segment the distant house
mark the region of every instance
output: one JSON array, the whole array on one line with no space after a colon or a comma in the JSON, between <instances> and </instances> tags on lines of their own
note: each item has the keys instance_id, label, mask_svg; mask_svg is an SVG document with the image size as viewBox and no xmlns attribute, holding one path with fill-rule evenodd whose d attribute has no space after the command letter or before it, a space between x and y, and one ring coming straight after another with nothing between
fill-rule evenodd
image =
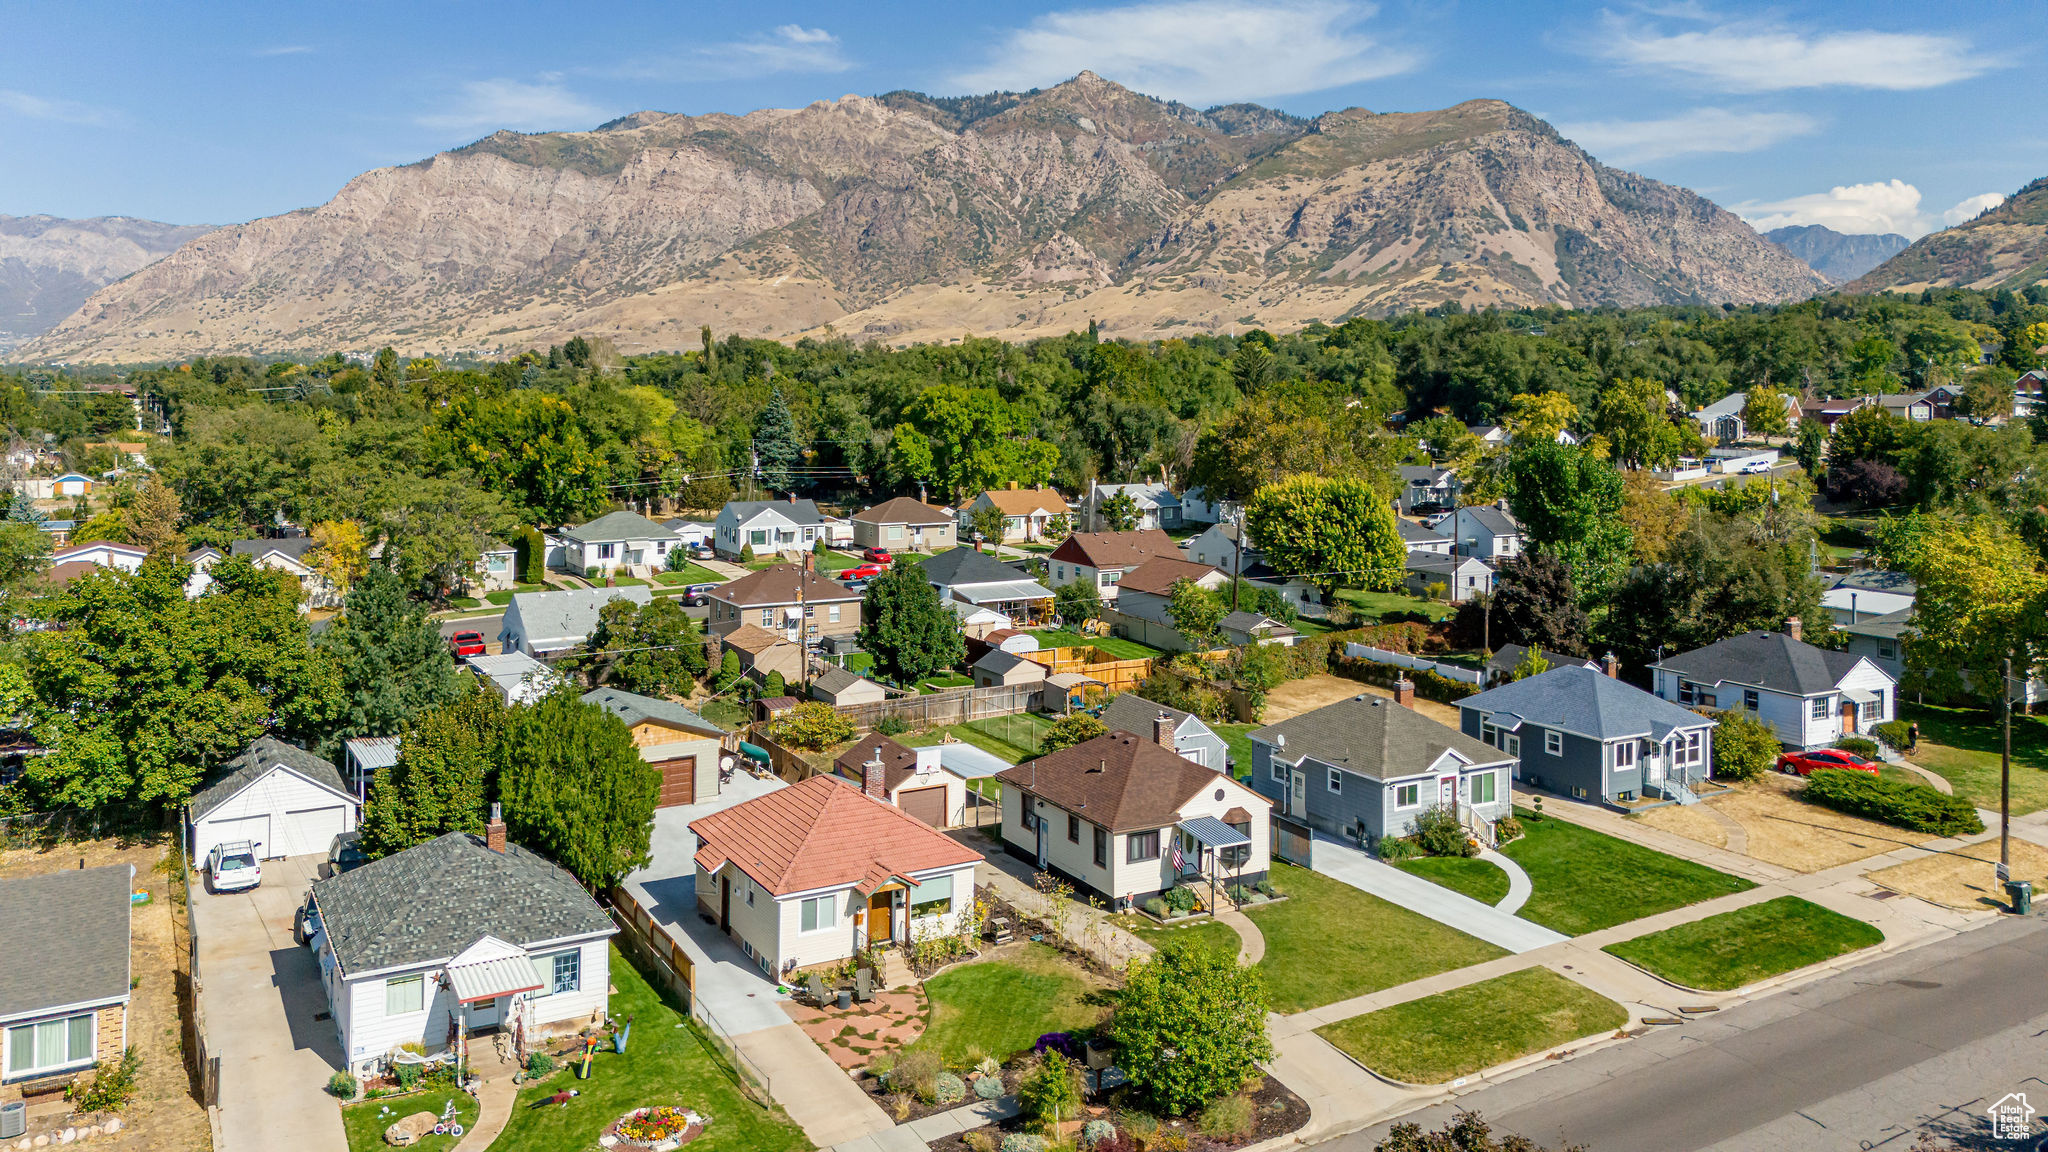
<instances>
[{"instance_id":1,"label":"distant house","mask_svg":"<svg viewBox=\"0 0 2048 1152\"><path fill-rule=\"evenodd\" d=\"M257 567L285 572L299 580L305 607L314 608L340 607L343 593L312 566L312 555L318 544L311 536L299 535L290 537L236 540L230 544L229 555L249 558Z\"/></svg>"},{"instance_id":2,"label":"distant house","mask_svg":"<svg viewBox=\"0 0 2048 1152\"><path fill-rule=\"evenodd\" d=\"M93 490L94 482L89 476L75 472L66 472L54 478L52 485L52 495L57 498L68 498L84 496L90 496Z\"/></svg>"},{"instance_id":3,"label":"distant house","mask_svg":"<svg viewBox=\"0 0 2048 1152\"><path fill-rule=\"evenodd\" d=\"M888 690L880 683L833 665L826 665L811 678L809 691L812 698L836 707L880 702L888 697Z\"/></svg>"},{"instance_id":4,"label":"distant house","mask_svg":"<svg viewBox=\"0 0 2048 1152\"><path fill-rule=\"evenodd\" d=\"M908 497L896 497L854 514L851 518L853 529L853 542L856 547L923 552L936 552L953 547L958 543L954 518L947 512Z\"/></svg>"},{"instance_id":5,"label":"distant house","mask_svg":"<svg viewBox=\"0 0 2048 1152\"><path fill-rule=\"evenodd\" d=\"M1229 579L1220 570L1173 557L1156 556L1125 572L1120 581L1113 620L1123 626L1137 620L1156 627L1142 628L1145 642L1168 648L1183 649L1190 647L1187 637L1179 632L1170 612L1171 598L1176 585L1183 579L1205 590L1213 591L1226 585Z\"/></svg>"},{"instance_id":6,"label":"distant house","mask_svg":"<svg viewBox=\"0 0 2048 1152\"><path fill-rule=\"evenodd\" d=\"M1401 512L1413 515L1420 508L1447 508L1456 506L1462 486L1454 471L1433 466L1419 466L1405 465L1397 469L1401 487L1399 499Z\"/></svg>"},{"instance_id":7,"label":"distant house","mask_svg":"<svg viewBox=\"0 0 2048 1152\"><path fill-rule=\"evenodd\" d=\"M770 674L780 673L786 682L801 679L805 664L805 650L781 631L771 631L752 623L745 623L724 634L721 640L721 660L724 651L736 652L742 672L751 676L758 682L764 682Z\"/></svg>"},{"instance_id":8,"label":"distant house","mask_svg":"<svg viewBox=\"0 0 2048 1152\"><path fill-rule=\"evenodd\" d=\"M249 841L257 845L259 860L327 852L334 837L357 828L360 802L330 762L308 751L264 735L223 766L223 771L191 797L185 808L193 866L202 866L215 844Z\"/></svg>"},{"instance_id":9,"label":"distant house","mask_svg":"<svg viewBox=\"0 0 2048 1152\"><path fill-rule=\"evenodd\" d=\"M1181 545L1182 554L1191 562L1216 568L1229 575L1239 572L1241 563L1244 568L1263 562L1263 554L1245 538L1240 542L1243 533L1240 525L1231 521L1213 524Z\"/></svg>"},{"instance_id":10,"label":"distant house","mask_svg":"<svg viewBox=\"0 0 2048 1152\"><path fill-rule=\"evenodd\" d=\"M1454 556L1432 551L1409 551L1405 566L1405 589L1410 595L1427 599L1440 595L1450 603L1462 603L1482 594L1491 595L1496 577L1496 570L1484 561L1473 557ZM1439 584L1443 585L1442 593L1432 593L1431 588Z\"/></svg>"},{"instance_id":11,"label":"distant house","mask_svg":"<svg viewBox=\"0 0 2048 1152\"><path fill-rule=\"evenodd\" d=\"M1155 557L1181 558L1180 548L1170 536L1157 530L1119 533L1075 533L1057 547L1049 557L1054 588L1078 581L1093 581L1104 602L1114 602L1124 574Z\"/></svg>"},{"instance_id":12,"label":"distant house","mask_svg":"<svg viewBox=\"0 0 2048 1152\"><path fill-rule=\"evenodd\" d=\"M1451 555L1454 543L1448 537L1439 535L1433 530L1404 518L1396 518L1398 533L1406 549L1411 552L1420 551Z\"/></svg>"},{"instance_id":13,"label":"distant house","mask_svg":"<svg viewBox=\"0 0 2048 1152\"><path fill-rule=\"evenodd\" d=\"M1484 673L1488 685L1508 681L1527 656L1529 649L1519 644L1507 643L1501 645L1485 663ZM1549 669L1578 666L1604 671L1600 662L1585 657L1576 657L1550 649L1540 649L1540 654Z\"/></svg>"},{"instance_id":14,"label":"distant house","mask_svg":"<svg viewBox=\"0 0 2048 1152\"><path fill-rule=\"evenodd\" d=\"M1241 610L1228 613L1220 621L1218 627L1224 642L1234 647L1242 647L1253 644L1275 644L1283 646L1292 646L1301 639L1299 631L1283 621L1255 612Z\"/></svg>"},{"instance_id":15,"label":"distant house","mask_svg":"<svg viewBox=\"0 0 2048 1152\"><path fill-rule=\"evenodd\" d=\"M50 556L50 567L42 574L46 583L54 587L63 587L81 575L104 568L112 568L131 573L139 569L148 554L145 550L127 545L100 541L57 548Z\"/></svg>"},{"instance_id":16,"label":"distant house","mask_svg":"<svg viewBox=\"0 0 2048 1152\"><path fill-rule=\"evenodd\" d=\"M643 760L655 766L661 773L661 785L657 800L657 808L694 804L719 795L722 749L727 730L680 703L609 688L601 688L584 694L581 701L603 708L627 726Z\"/></svg>"},{"instance_id":17,"label":"distant house","mask_svg":"<svg viewBox=\"0 0 2048 1152\"><path fill-rule=\"evenodd\" d=\"M482 681L506 704L534 704L547 695L563 682L561 675L527 652L515 651L466 657L463 664Z\"/></svg>"},{"instance_id":18,"label":"distant house","mask_svg":"<svg viewBox=\"0 0 2048 1152\"><path fill-rule=\"evenodd\" d=\"M1894 719L1897 681L1871 660L1850 652L1823 649L1800 640L1800 622L1793 618L1784 632L1751 631L1696 650L1669 656L1651 666L1655 695L1691 708L1751 710L1774 729L1781 743L1797 750L1830 745L1845 735L1869 731L1873 725Z\"/></svg>"},{"instance_id":19,"label":"distant house","mask_svg":"<svg viewBox=\"0 0 2048 1152\"><path fill-rule=\"evenodd\" d=\"M958 522L963 532L971 525L973 514L984 507L996 507L1006 518L1002 543L1024 543L1046 538L1048 525L1054 518L1071 515L1064 497L1051 488L1023 489L1012 484L1009 488L984 491L958 510Z\"/></svg>"},{"instance_id":20,"label":"distant house","mask_svg":"<svg viewBox=\"0 0 2048 1152\"><path fill-rule=\"evenodd\" d=\"M513 546L492 540L482 550L472 570L476 590L484 592L506 590L517 586L518 580L516 550Z\"/></svg>"},{"instance_id":21,"label":"distant house","mask_svg":"<svg viewBox=\"0 0 2048 1152\"><path fill-rule=\"evenodd\" d=\"M1435 525L1435 533L1452 541L1454 555L1483 559L1493 563L1519 555L1523 550L1524 538L1521 526L1508 511L1494 505L1460 507Z\"/></svg>"},{"instance_id":22,"label":"distant house","mask_svg":"<svg viewBox=\"0 0 2048 1152\"><path fill-rule=\"evenodd\" d=\"M1935 419L1936 405L1925 392L1909 392L1877 396L1878 405L1894 415L1910 421L1923 422Z\"/></svg>"},{"instance_id":23,"label":"distant house","mask_svg":"<svg viewBox=\"0 0 2048 1152\"><path fill-rule=\"evenodd\" d=\"M1046 677L1048 670L1045 665L999 648L992 648L970 666L976 687L987 687L1037 683Z\"/></svg>"},{"instance_id":24,"label":"distant house","mask_svg":"<svg viewBox=\"0 0 2048 1152\"><path fill-rule=\"evenodd\" d=\"M193 569L185 584L185 594L188 599L193 599L205 593L212 585L211 568L224 556L217 548L201 547L187 552L185 562Z\"/></svg>"},{"instance_id":25,"label":"distant house","mask_svg":"<svg viewBox=\"0 0 2048 1152\"><path fill-rule=\"evenodd\" d=\"M2048 369L2037 368L2021 374L2014 382L2014 418L2021 419L2039 414L2044 410L2044 396L2048 396Z\"/></svg>"},{"instance_id":26,"label":"distant house","mask_svg":"<svg viewBox=\"0 0 2048 1152\"><path fill-rule=\"evenodd\" d=\"M67 1080L103 1061L118 1062L127 1045L126 1014L131 995L131 896L135 869L120 864L0 879L0 1023L0 1103L20 1102L27 1092L47 1101L50 1091L62 1091ZM52 1146L59 1141L36 1136Z\"/></svg>"},{"instance_id":27,"label":"distant house","mask_svg":"<svg viewBox=\"0 0 2048 1152\"><path fill-rule=\"evenodd\" d=\"M665 526L635 512L615 511L581 525L563 529L560 534L565 540L563 567L578 576L608 576L622 569L642 578L667 568L669 550L682 546L679 538Z\"/></svg>"},{"instance_id":28,"label":"distant house","mask_svg":"<svg viewBox=\"0 0 2048 1152\"><path fill-rule=\"evenodd\" d=\"M1083 526L1086 531L1105 532L1113 530L1101 511L1103 503L1120 494L1130 496L1138 509L1139 517L1134 530L1177 530L1182 524L1182 499L1163 483L1153 482L1122 484L1093 484L1084 502Z\"/></svg>"},{"instance_id":29,"label":"distant house","mask_svg":"<svg viewBox=\"0 0 2048 1152\"><path fill-rule=\"evenodd\" d=\"M1272 589L1291 605L1298 614L1318 611L1323 601L1323 592L1320 586L1304 577L1283 575L1262 561L1256 564L1248 564L1242 576L1251 583Z\"/></svg>"},{"instance_id":30,"label":"distant house","mask_svg":"<svg viewBox=\"0 0 2048 1152\"><path fill-rule=\"evenodd\" d=\"M1837 624L1850 624L1869 617L1887 615L1912 608L1917 600L1917 584L1910 574L1891 570L1864 570L1844 574L1823 575L1824 589L1821 603L1831 614Z\"/></svg>"},{"instance_id":31,"label":"distant house","mask_svg":"<svg viewBox=\"0 0 2048 1152\"><path fill-rule=\"evenodd\" d=\"M1163 718L1170 722L1174 751L1195 764L1225 772L1231 766L1228 745L1209 725L1193 714L1157 703L1127 691L1116 696L1101 710L1100 719L1112 731L1121 731L1145 737L1156 736L1155 723Z\"/></svg>"},{"instance_id":32,"label":"distant house","mask_svg":"<svg viewBox=\"0 0 2048 1152\"><path fill-rule=\"evenodd\" d=\"M708 547L712 544L716 529L712 522L682 518L672 518L661 522L662 526L672 532L686 548Z\"/></svg>"},{"instance_id":33,"label":"distant house","mask_svg":"<svg viewBox=\"0 0 2048 1152\"><path fill-rule=\"evenodd\" d=\"M744 624L753 624L808 647L828 636L852 635L860 629L860 594L809 569L790 564L776 564L716 587L708 595L707 631L720 637Z\"/></svg>"},{"instance_id":34,"label":"distant house","mask_svg":"<svg viewBox=\"0 0 2048 1152\"><path fill-rule=\"evenodd\" d=\"M915 562L925 579L939 591L942 600L962 602L1001 613L1013 622L1035 621L1050 612L1053 592L1016 568L974 548L956 548Z\"/></svg>"},{"instance_id":35,"label":"distant house","mask_svg":"<svg viewBox=\"0 0 2048 1152\"><path fill-rule=\"evenodd\" d=\"M1488 447L1499 447L1508 444L1513 438L1505 427L1493 424L1476 424L1467 426L1467 431Z\"/></svg>"},{"instance_id":36,"label":"distant house","mask_svg":"<svg viewBox=\"0 0 2048 1152\"><path fill-rule=\"evenodd\" d=\"M714 524L713 548L722 556L736 559L746 547L765 559L768 553L791 551L810 552L819 539L832 540L832 518L822 514L813 500L791 498L784 500L729 501L721 510Z\"/></svg>"},{"instance_id":37,"label":"distant house","mask_svg":"<svg viewBox=\"0 0 2048 1152\"><path fill-rule=\"evenodd\" d=\"M582 646L596 628L602 607L615 600L627 600L644 606L652 601L652 591L644 586L623 586L619 587L541 591L515 594L502 619L498 640L503 652L519 652L544 661Z\"/></svg>"},{"instance_id":38,"label":"distant house","mask_svg":"<svg viewBox=\"0 0 2048 1152\"><path fill-rule=\"evenodd\" d=\"M1747 391L1736 391L1691 414L1703 438L1723 444L1728 444L1748 438L1749 432L1744 415L1748 400ZM1798 396L1787 393L1785 397L1787 428L1796 429L1803 412Z\"/></svg>"},{"instance_id":39,"label":"distant house","mask_svg":"<svg viewBox=\"0 0 2048 1152\"><path fill-rule=\"evenodd\" d=\"M1236 519L1240 506L1238 501L1211 497L1205 488L1196 485L1180 494L1182 520L1184 524L1199 524L1214 525L1229 522Z\"/></svg>"},{"instance_id":40,"label":"distant house","mask_svg":"<svg viewBox=\"0 0 2048 1152\"><path fill-rule=\"evenodd\" d=\"M1842 419L1855 410L1875 403L1876 399L1872 395L1807 402L1801 406L1801 419L1816 421L1826 428L1831 429Z\"/></svg>"},{"instance_id":41,"label":"distant house","mask_svg":"<svg viewBox=\"0 0 2048 1152\"><path fill-rule=\"evenodd\" d=\"M839 776L865 788L869 772L879 766L882 776L880 797L925 824L938 829L957 827L966 820L966 781L942 765L942 747L934 746L911 749L880 733L869 733L835 758L832 771Z\"/></svg>"},{"instance_id":42,"label":"distant house","mask_svg":"<svg viewBox=\"0 0 2048 1152\"><path fill-rule=\"evenodd\" d=\"M1598 670L1572 664L1493 688L1458 701L1462 732L1517 758L1517 780L1577 798L1625 805L1654 794L1679 800L1707 776L1712 759L1711 733L1717 721L1626 684Z\"/></svg>"},{"instance_id":43,"label":"distant house","mask_svg":"<svg viewBox=\"0 0 2048 1152\"><path fill-rule=\"evenodd\" d=\"M1904 647L1906 633L1912 629L1913 608L1908 607L1883 614L1864 612L1856 619L1847 621L1837 616L1838 626L1848 636L1843 651L1850 655L1866 659L1897 683L1903 681L1906 671Z\"/></svg>"}]
</instances>

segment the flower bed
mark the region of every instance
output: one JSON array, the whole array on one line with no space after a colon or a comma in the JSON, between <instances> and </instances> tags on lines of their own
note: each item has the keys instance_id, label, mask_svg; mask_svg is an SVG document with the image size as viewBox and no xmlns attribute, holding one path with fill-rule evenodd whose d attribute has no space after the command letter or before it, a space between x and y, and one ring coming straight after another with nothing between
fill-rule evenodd
<instances>
[{"instance_id":1,"label":"flower bed","mask_svg":"<svg viewBox=\"0 0 2048 1152\"><path fill-rule=\"evenodd\" d=\"M600 1142L603 1147L649 1148L662 1152L683 1146L702 1134L706 1120L695 1112L666 1106L637 1108L612 1125Z\"/></svg>"},{"instance_id":2,"label":"flower bed","mask_svg":"<svg viewBox=\"0 0 2048 1152\"><path fill-rule=\"evenodd\" d=\"M1244 1148L1300 1130L1310 1119L1306 1101L1271 1077L1264 1077L1240 1094L1245 1123L1234 1135L1212 1135L1204 1130L1202 1115L1159 1121L1136 1110L1125 1089L1114 1089L1091 1101L1078 1119L1062 1126L1062 1133L1070 1142L1079 1140L1090 1122L1107 1122L1114 1132L1110 1139L1094 1147L1119 1152L1220 1152ZM983 1152L1001 1148L1005 1137L1036 1132L1034 1128L1018 1116L947 1136L930 1144L931 1152Z\"/></svg>"}]
</instances>

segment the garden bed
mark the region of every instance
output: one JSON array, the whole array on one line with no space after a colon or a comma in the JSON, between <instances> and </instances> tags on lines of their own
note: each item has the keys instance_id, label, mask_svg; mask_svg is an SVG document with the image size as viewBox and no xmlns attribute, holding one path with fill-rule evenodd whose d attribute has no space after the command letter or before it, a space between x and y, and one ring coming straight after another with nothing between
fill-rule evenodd
<instances>
[{"instance_id":1,"label":"garden bed","mask_svg":"<svg viewBox=\"0 0 2048 1152\"><path fill-rule=\"evenodd\" d=\"M1192 1152L1214 1152L1251 1146L1299 1131L1310 1120L1309 1106L1301 1097L1268 1075L1239 1094L1248 1102L1249 1124L1235 1135L1217 1136L1202 1132L1199 1115L1162 1123L1139 1110L1126 1089L1110 1090L1100 1101L1087 1106L1075 1124L1061 1126L1076 1129L1090 1120L1105 1120L1115 1125L1119 1134L1132 1138L1127 1147L1138 1152L1161 1152L1170 1147ZM986 1152L999 1147L1004 1136L1034 1131L1024 1119L1014 1117L930 1142L931 1152Z\"/></svg>"}]
</instances>

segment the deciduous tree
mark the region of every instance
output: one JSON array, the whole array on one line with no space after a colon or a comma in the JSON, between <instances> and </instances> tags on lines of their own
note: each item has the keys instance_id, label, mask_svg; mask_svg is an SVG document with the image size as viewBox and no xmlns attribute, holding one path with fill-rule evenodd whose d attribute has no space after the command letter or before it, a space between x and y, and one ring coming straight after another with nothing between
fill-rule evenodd
<instances>
[{"instance_id":1,"label":"deciduous tree","mask_svg":"<svg viewBox=\"0 0 2048 1152\"><path fill-rule=\"evenodd\" d=\"M863 596L858 638L863 650L873 655L875 670L898 684L909 686L964 659L965 641L959 617L946 608L935 587L926 580L921 566L899 563L874 580Z\"/></svg>"},{"instance_id":2,"label":"deciduous tree","mask_svg":"<svg viewBox=\"0 0 2048 1152\"><path fill-rule=\"evenodd\" d=\"M460 700L417 714L404 727L395 765L376 775L364 809L360 847L368 859L376 860L450 832L482 833L487 784L496 771L509 712L493 693L474 684Z\"/></svg>"},{"instance_id":3,"label":"deciduous tree","mask_svg":"<svg viewBox=\"0 0 2048 1152\"><path fill-rule=\"evenodd\" d=\"M1742 416L1745 427L1751 435L1762 437L1785 436L1790 430L1788 407L1790 400L1787 394L1765 385L1751 388L1746 394Z\"/></svg>"},{"instance_id":4,"label":"deciduous tree","mask_svg":"<svg viewBox=\"0 0 2048 1152\"><path fill-rule=\"evenodd\" d=\"M1103 720L1084 712L1075 712L1051 722L1042 736L1039 751L1042 755L1080 744L1106 734L1109 730Z\"/></svg>"},{"instance_id":5,"label":"deciduous tree","mask_svg":"<svg viewBox=\"0 0 2048 1152\"><path fill-rule=\"evenodd\" d=\"M1495 644L1514 643L1577 655L1587 654L1588 617L1581 605L1568 567L1549 551L1536 549L1501 563L1492 602L1492 637Z\"/></svg>"},{"instance_id":6,"label":"deciduous tree","mask_svg":"<svg viewBox=\"0 0 2048 1152\"><path fill-rule=\"evenodd\" d=\"M1545 442L1516 450L1509 464L1510 508L1524 527L1530 543L1549 550L1566 564L1582 597L1601 597L1627 566L1633 543L1629 527L1619 516L1623 499L1622 479L1615 469L1582 449Z\"/></svg>"},{"instance_id":7,"label":"deciduous tree","mask_svg":"<svg viewBox=\"0 0 2048 1152\"><path fill-rule=\"evenodd\" d=\"M1118 993L1108 1032L1118 1047L1119 1064L1150 1105L1165 1115L1183 1115L1240 1089L1259 1075L1259 1062L1273 1058L1266 1025L1267 997L1259 970L1241 965L1230 951L1170 943L1152 957L1133 961Z\"/></svg>"},{"instance_id":8,"label":"deciduous tree","mask_svg":"<svg viewBox=\"0 0 2048 1152\"><path fill-rule=\"evenodd\" d=\"M1525 443L1554 441L1560 433L1568 429L1578 410L1568 394L1560 391L1538 393L1519 393L1513 397L1503 424L1515 441Z\"/></svg>"},{"instance_id":9,"label":"deciduous tree","mask_svg":"<svg viewBox=\"0 0 2048 1152\"><path fill-rule=\"evenodd\" d=\"M1246 505L1246 529L1253 544L1264 553L1269 564L1284 574L1298 575L1328 590L1349 586L1383 590L1398 585L1405 570L1406 553L1388 500L1362 480L1298 475L1260 489Z\"/></svg>"},{"instance_id":10,"label":"deciduous tree","mask_svg":"<svg viewBox=\"0 0 2048 1152\"><path fill-rule=\"evenodd\" d=\"M1175 581L1170 590L1167 612L1176 629L1195 651L1205 651L1214 647L1218 639L1221 621L1229 611L1228 605L1213 593L1191 580L1182 578Z\"/></svg>"},{"instance_id":11,"label":"deciduous tree","mask_svg":"<svg viewBox=\"0 0 2048 1152\"><path fill-rule=\"evenodd\" d=\"M2026 676L2048 653L2048 573L2042 572L2039 553L1992 516L1930 522L1908 558L1918 587L1913 624L1904 644L1909 682L1945 696L1976 695L1997 699L2001 660L2012 657L2016 675Z\"/></svg>"},{"instance_id":12,"label":"deciduous tree","mask_svg":"<svg viewBox=\"0 0 2048 1152\"><path fill-rule=\"evenodd\" d=\"M1097 506L1097 511L1106 530L1112 532L1128 532L1134 530L1140 522L1142 513L1134 497L1127 492L1118 491L1100 500Z\"/></svg>"},{"instance_id":13,"label":"deciduous tree","mask_svg":"<svg viewBox=\"0 0 2048 1152\"><path fill-rule=\"evenodd\" d=\"M656 597L644 605L623 598L610 601L600 609L598 622L578 662L596 683L615 685L627 691L657 697L672 693L685 694L708 667L703 634L697 622L685 612L677 597Z\"/></svg>"}]
</instances>

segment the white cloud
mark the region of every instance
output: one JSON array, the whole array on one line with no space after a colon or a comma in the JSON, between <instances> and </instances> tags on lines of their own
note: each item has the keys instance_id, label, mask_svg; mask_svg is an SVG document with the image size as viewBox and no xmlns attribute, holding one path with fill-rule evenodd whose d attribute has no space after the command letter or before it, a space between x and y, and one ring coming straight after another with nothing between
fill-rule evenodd
<instances>
[{"instance_id":1,"label":"white cloud","mask_svg":"<svg viewBox=\"0 0 2048 1152\"><path fill-rule=\"evenodd\" d=\"M1917 238L1934 227L1920 211L1922 195L1918 188L1895 178L1888 181L1834 187L1827 192L1804 195L1773 202L1745 202L1730 207L1760 232L1791 225L1820 224L1842 233L1858 234L1894 232Z\"/></svg>"},{"instance_id":2,"label":"white cloud","mask_svg":"<svg viewBox=\"0 0 2048 1152\"><path fill-rule=\"evenodd\" d=\"M824 74L844 72L854 65L845 55L838 37L826 30L792 23L779 26L768 33L735 41L697 46L686 52L631 63L619 69L618 74L632 78L677 81L747 78L779 73Z\"/></svg>"},{"instance_id":3,"label":"white cloud","mask_svg":"<svg viewBox=\"0 0 2048 1152\"><path fill-rule=\"evenodd\" d=\"M117 118L115 112L75 101L42 97L12 89L0 89L0 109L23 118L79 125L101 125L110 123Z\"/></svg>"},{"instance_id":4,"label":"white cloud","mask_svg":"<svg viewBox=\"0 0 2048 1152\"><path fill-rule=\"evenodd\" d=\"M308 54L315 50L309 45L290 44L265 47L257 49L252 54L258 57L273 57Z\"/></svg>"},{"instance_id":5,"label":"white cloud","mask_svg":"<svg viewBox=\"0 0 2048 1152\"><path fill-rule=\"evenodd\" d=\"M1701 29L1675 31L1611 13L1606 16L1597 52L1639 70L1681 74L1725 91L1754 92L1826 87L1913 90L1932 88L1975 76L2000 64L1958 36L1868 31L1808 32L1769 21L1726 21Z\"/></svg>"},{"instance_id":6,"label":"white cloud","mask_svg":"<svg viewBox=\"0 0 2048 1152\"><path fill-rule=\"evenodd\" d=\"M1791 137L1812 134L1820 129L1819 122L1806 114L1777 112L1735 112L1708 106L1665 118L1638 121L1612 120L1559 124L1558 131L1606 162L1625 165L1696 153L1741 153L1761 150Z\"/></svg>"},{"instance_id":7,"label":"white cloud","mask_svg":"<svg viewBox=\"0 0 2048 1152\"><path fill-rule=\"evenodd\" d=\"M957 90L1025 89L1057 83L1088 69L1138 91L1199 106L1312 92L1407 72L1420 65L1419 54L1385 45L1357 30L1376 11L1371 5L1318 0L1259 3L1251 0L1166 0L1111 8L1079 9L1048 13L1009 34L990 50L984 63L948 78Z\"/></svg>"},{"instance_id":8,"label":"white cloud","mask_svg":"<svg viewBox=\"0 0 2048 1152\"><path fill-rule=\"evenodd\" d=\"M465 82L456 101L443 111L418 117L417 122L430 128L469 131L506 129L536 131L589 126L605 118L604 111L573 93L551 77L534 84L505 78Z\"/></svg>"},{"instance_id":9,"label":"white cloud","mask_svg":"<svg viewBox=\"0 0 2048 1152\"><path fill-rule=\"evenodd\" d=\"M2005 196L1994 191L1969 197L1961 201L1943 213L1942 218L1945 225L1954 226L1967 222L1985 211L1998 206L2004 202Z\"/></svg>"}]
</instances>

